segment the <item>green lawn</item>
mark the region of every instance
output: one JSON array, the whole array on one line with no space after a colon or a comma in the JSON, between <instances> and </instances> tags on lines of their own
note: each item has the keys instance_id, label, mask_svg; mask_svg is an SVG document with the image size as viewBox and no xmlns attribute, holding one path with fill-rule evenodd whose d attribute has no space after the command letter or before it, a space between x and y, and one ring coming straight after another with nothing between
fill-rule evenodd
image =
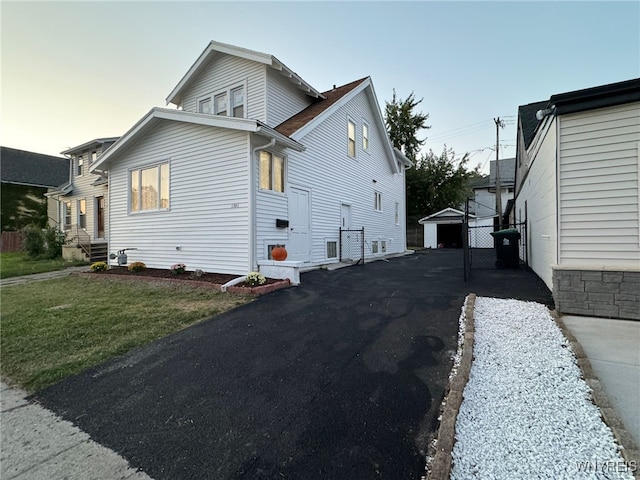
<instances>
[{"instance_id":1,"label":"green lawn","mask_svg":"<svg viewBox=\"0 0 640 480\"><path fill-rule=\"evenodd\" d=\"M69 262L59 258L51 260L33 260L25 254L20 252L14 253L4 253L0 254L0 278L6 278L58 270L75 265L83 265L83 262Z\"/></svg>"},{"instance_id":2,"label":"green lawn","mask_svg":"<svg viewBox=\"0 0 640 480\"><path fill-rule=\"evenodd\" d=\"M201 320L231 309L250 301L251 297L220 293L212 289L187 287L119 279L89 278L82 276L72 276L63 278L0 288L2 307L0 317L0 368L3 378L31 392L36 391L115 356L184 328Z\"/></svg>"}]
</instances>

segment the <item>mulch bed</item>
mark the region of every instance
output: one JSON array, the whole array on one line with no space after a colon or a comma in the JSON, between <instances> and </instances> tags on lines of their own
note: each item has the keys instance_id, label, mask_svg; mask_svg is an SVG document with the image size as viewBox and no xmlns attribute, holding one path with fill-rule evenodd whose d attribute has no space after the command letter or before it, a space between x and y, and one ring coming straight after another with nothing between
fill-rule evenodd
<instances>
[{"instance_id":1,"label":"mulch bed","mask_svg":"<svg viewBox=\"0 0 640 480\"><path fill-rule=\"evenodd\" d=\"M145 270L134 272L129 271L127 267L111 267L110 269L100 272L93 272L87 275L98 276L106 276L113 275L119 277L139 278L146 280L151 280L170 281L187 285L190 284L202 286L208 284L215 288L220 289L221 286L234 279L240 277L238 275L213 273L204 273L200 275L188 271L181 274L175 274L167 269L146 268ZM255 294L264 294L280 288L285 288L291 285L289 280L267 278L265 284L253 288L244 282L228 288L228 292Z\"/></svg>"}]
</instances>

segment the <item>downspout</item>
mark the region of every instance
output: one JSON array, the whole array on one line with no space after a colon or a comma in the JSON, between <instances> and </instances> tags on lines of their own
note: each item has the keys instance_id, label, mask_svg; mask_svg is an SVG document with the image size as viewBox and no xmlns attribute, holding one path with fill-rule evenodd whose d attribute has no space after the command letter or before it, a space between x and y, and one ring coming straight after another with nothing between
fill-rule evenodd
<instances>
[{"instance_id":1,"label":"downspout","mask_svg":"<svg viewBox=\"0 0 640 480\"><path fill-rule=\"evenodd\" d=\"M264 145L253 148L250 160L249 171L249 257L248 261L249 267L249 271L253 271L257 270L256 249L257 234L256 233L256 197L255 174L255 163L256 155L259 151L273 147L276 143L276 139L272 138L269 143Z\"/></svg>"}]
</instances>

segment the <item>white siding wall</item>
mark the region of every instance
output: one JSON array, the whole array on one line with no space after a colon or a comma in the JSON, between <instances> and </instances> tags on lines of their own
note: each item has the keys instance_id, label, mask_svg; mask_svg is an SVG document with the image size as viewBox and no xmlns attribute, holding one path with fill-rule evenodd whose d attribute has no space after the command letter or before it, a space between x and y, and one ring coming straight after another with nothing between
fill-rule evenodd
<instances>
[{"instance_id":1,"label":"white siding wall","mask_svg":"<svg viewBox=\"0 0 640 480\"><path fill-rule=\"evenodd\" d=\"M100 178L99 174L88 173L91 160L91 152L95 151L99 156L102 152L100 146L93 149L89 149L81 154L83 162L83 174L77 177L77 156L72 160L73 164L72 178L73 184L73 191L68 195L60 197L60 203L57 207L60 209L59 218L61 227L64 227L65 217L64 203L71 201L71 225L79 225L78 200L84 199L86 203L86 225L85 229L92 241L97 238L96 211L96 198L102 195L105 199L105 240L108 236L108 189L106 185L96 186L90 185Z\"/></svg>"},{"instance_id":2,"label":"white siding wall","mask_svg":"<svg viewBox=\"0 0 640 480\"><path fill-rule=\"evenodd\" d=\"M185 92L182 103L183 111L196 112L196 100L200 97L218 92L244 82L246 86L247 105L244 117L266 122L265 90L266 86L266 65L225 54L217 54L209 63L200 75L196 78Z\"/></svg>"},{"instance_id":3,"label":"white siding wall","mask_svg":"<svg viewBox=\"0 0 640 480\"><path fill-rule=\"evenodd\" d=\"M516 200L517 208L524 213L526 201L528 216L528 247L529 263L531 267L550 289L552 289L552 265L557 264L557 225L556 202L556 120L552 119L548 129L542 128L529 150L531 157L530 168Z\"/></svg>"},{"instance_id":4,"label":"white siding wall","mask_svg":"<svg viewBox=\"0 0 640 480\"><path fill-rule=\"evenodd\" d=\"M639 174L638 145L640 141L640 103L636 103L561 116L560 121L560 168L559 181L560 223L560 264L570 266L637 266L640 259L639 230L639 205L638 190Z\"/></svg>"},{"instance_id":5,"label":"white siding wall","mask_svg":"<svg viewBox=\"0 0 640 480\"><path fill-rule=\"evenodd\" d=\"M248 134L215 128L163 121L147 133L115 162L110 171L111 199L110 251L133 247L139 250L127 252L130 261L143 261L147 266L165 269L178 262L186 263L188 270L199 268L209 272L240 274L246 274L249 268L248 253L248 159L249 155ZM170 160L170 210L132 214L128 214L128 173L131 168Z\"/></svg>"},{"instance_id":6,"label":"white siding wall","mask_svg":"<svg viewBox=\"0 0 640 480\"><path fill-rule=\"evenodd\" d=\"M304 152L287 152L287 185L309 188L311 197L311 224L312 246L311 263L319 264L326 263L326 240L338 240L341 217L341 204L351 204L352 228L365 227L365 257L372 257L371 240L387 241L387 254L405 251L405 223L403 174L394 174L383 146L385 131L376 126L369 100L363 91L346 106L341 107L321 124L299 141L307 148ZM286 196L266 193L257 196L257 210L262 213L258 226L258 259L264 258L261 240L269 238L286 239L287 231L275 227L275 218L289 218L283 214L288 210ZM347 116L357 124L357 139L356 158L350 158L347 153ZM370 124L370 140L369 153L362 150L362 119ZM382 212L374 211L374 194L376 190L382 193ZM400 204L399 225L395 224L395 202ZM258 169L254 159L254 168Z\"/></svg>"},{"instance_id":7,"label":"white siding wall","mask_svg":"<svg viewBox=\"0 0 640 480\"><path fill-rule=\"evenodd\" d=\"M267 67L267 125L274 127L281 123L302 110L312 103L312 99L301 90L297 88L289 80L273 69Z\"/></svg>"}]
</instances>

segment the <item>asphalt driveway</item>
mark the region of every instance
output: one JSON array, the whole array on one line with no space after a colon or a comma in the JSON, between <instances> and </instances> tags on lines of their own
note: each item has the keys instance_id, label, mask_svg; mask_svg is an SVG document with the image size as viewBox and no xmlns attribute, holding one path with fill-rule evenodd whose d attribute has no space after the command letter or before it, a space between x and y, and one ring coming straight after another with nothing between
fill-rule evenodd
<instances>
[{"instance_id":1,"label":"asphalt driveway","mask_svg":"<svg viewBox=\"0 0 640 480\"><path fill-rule=\"evenodd\" d=\"M333 271L316 271L303 274L301 287L281 290L154 343L39 392L35 397L49 408L79 426L95 440L112 449L155 479L328 479L419 478L424 471L424 452L428 436L433 430L457 341L457 323L464 298L470 291L484 296L509 297L550 303L550 293L535 275L522 271L476 271L468 285L462 282L461 251L429 251L404 257Z\"/></svg>"}]
</instances>

